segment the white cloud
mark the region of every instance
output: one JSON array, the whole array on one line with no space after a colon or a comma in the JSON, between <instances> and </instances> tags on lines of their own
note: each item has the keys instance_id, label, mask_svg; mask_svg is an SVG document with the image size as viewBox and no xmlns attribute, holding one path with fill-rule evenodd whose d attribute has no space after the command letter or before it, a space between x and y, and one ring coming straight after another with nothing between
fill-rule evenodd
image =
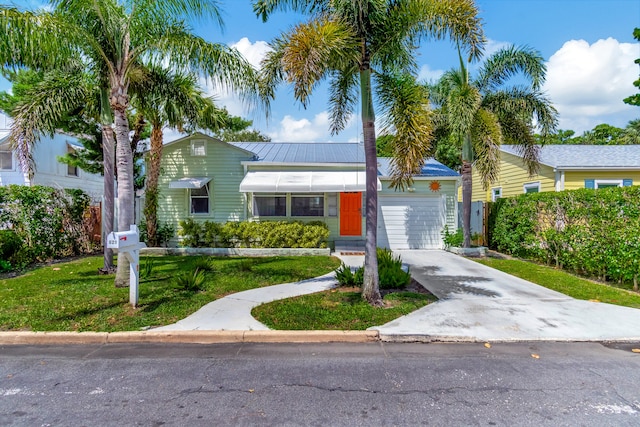
<instances>
[{"instance_id":1,"label":"white cloud","mask_svg":"<svg viewBox=\"0 0 640 427\"><path fill-rule=\"evenodd\" d=\"M326 140L325 136L327 135L329 127L328 112L322 112L314 116L312 121L306 118L296 119L290 115L286 115L279 123L279 128L274 132L269 134L273 141L278 142L317 142L322 140Z\"/></svg>"},{"instance_id":2,"label":"white cloud","mask_svg":"<svg viewBox=\"0 0 640 427\"><path fill-rule=\"evenodd\" d=\"M638 77L638 66L633 62L638 56L638 43L620 43L611 37L591 44L583 40L572 40L565 43L547 62L547 80L543 88L560 113L560 129L570 129L579 134L601 123L605 123L619 127L625 127L629 120L637 118L637 108L623 103L622 99L638 91L632 84Z\"/></svg>"},{"instance_id":3,"label":"white cloud","mask_svg":"<svg viewBox=\"0 0 640 427\"><path fill-rule=\"evenodd\" d=\"M330 135L330 120L328 111L322 111L314 116L313 119L302 118L298 119L290 115L285 115L283 119L279 122L276 130L272 131L267 130L266 133L275 142L321 142L344 141L358 141L359 137L359 129L358 125L359 121L354 117L348 122L345 128L339 135L333 136Z\"/></svg>"},{"instance_id":4,"label":"white cloud","mask_svg":"<svg viewBox=\"0 0 640 427\"><path fill-rule=\"evenodd\" d=\"M445 70L432 70L427 63L420 68L418 75L418 81L423 82L431 83L435 83L445 72Z\"/></svg>"},{"instance_id":5,"label":"white cloud","mask_svg":"<svg viewBox=\"0 0 640 427\"><path fill-rule=\"evenodd\" d=\"M272 50L268 43L264 41L257 41L253 43L246 37L244 37L237 42L232 44L231 43L231 47L236 48L256 69L260 69L260 64L268 52Z\"/></svg>"}]
</instances>

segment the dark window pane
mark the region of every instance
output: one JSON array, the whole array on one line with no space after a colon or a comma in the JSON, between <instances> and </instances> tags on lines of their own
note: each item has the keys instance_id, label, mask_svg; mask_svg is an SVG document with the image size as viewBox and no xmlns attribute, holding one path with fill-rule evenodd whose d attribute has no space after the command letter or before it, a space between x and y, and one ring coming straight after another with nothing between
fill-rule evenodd
<instances>
[{"instance_id":1,"label":"dark window pane","mask_svg":"<svg viewBox=\"0 0 640 427\"><path fill-rule=\"evenodd\" d=\"M286 196L254 196L253 211L254 216L286 216Z\"/></svg>"},{"instance_id":2,"label":"dark window pane","mask_svg":"<svg viewBox=\"0 0 640 427\"><path fill-rule=\"evenodd\" d=\"M13 169L12 162L12 152L10 151L0 151L0 170L11 170Z\"/></svg>"},{"instance_id":3,"label":"dark window pane","mask_svg":"<svg viewBox=\"0 0 640 427\"><path fill-rule=\"evenodd\" d=\"M196 214L209 213L209 199L204 197L191 197L191 213Z\"/></svg>"},{"instance_id":4,"label":"dark window pane","mask_svg":"<svg viewBox=\"0 0 640 427\"><path fill-rule=\"evenodd\" d=\"M324 216L324 196L292 196L291 203L292 205L291 210L292 208L291 216Z\"/></svg>"}]
</instances>

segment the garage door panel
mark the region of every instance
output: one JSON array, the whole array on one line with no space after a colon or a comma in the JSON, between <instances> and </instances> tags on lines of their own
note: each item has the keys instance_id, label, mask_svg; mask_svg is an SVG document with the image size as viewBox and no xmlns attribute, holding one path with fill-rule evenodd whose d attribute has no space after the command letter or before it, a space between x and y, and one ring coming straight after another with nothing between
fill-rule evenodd
<instances>
[{"instance_id":1,"label":"garage door panel","mask_svg":"<svg viewBox=\"0 0 640 427\"><path fill-rule=\"evenodd\" d=\"M442 247L442 240L441 231L445 223L445 204L443 198L418 196L410 197L379 196L379 225L378 236L379 246L388 247L392 249L433 249Z\"/></svg>"}]
</instances>

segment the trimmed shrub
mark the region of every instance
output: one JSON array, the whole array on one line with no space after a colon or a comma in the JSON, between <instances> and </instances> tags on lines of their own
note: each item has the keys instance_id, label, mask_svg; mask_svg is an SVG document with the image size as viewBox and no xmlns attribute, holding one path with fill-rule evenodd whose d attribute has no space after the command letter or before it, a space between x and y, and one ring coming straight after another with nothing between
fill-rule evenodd
<instances>
[{"instance_id":1,"label":"trimmed shrub","mask_svg":"<svg viewBox=\"0 0 640 427\"><path fill-rule=\"evenodd\" d=\"M271 221L257 222L251 221L237 222L231 221L224 224L219 224L207 221L200 223L189 218L180 222L179 235L183 237L182 246L191 247L234 247L257 248L321 248L326 247L326 241L329 235L328 227L323 223L316 222L310 223L278 221Z\"/></svg>"},{"instance_id":2,"label":"trimmed shrub","mask_svg":"<svg viewBox=\"0 0 640 427\"><path fill-rule=\"evenodd\" d=\"M619 188L585 189L555 193L529 194L507 199L501 199L492 205L490 227L492 227L490 246L499 251L552 265L589 277L622 283L637 283L640 275L640 186Z\"/></svg>"}]
</instances>

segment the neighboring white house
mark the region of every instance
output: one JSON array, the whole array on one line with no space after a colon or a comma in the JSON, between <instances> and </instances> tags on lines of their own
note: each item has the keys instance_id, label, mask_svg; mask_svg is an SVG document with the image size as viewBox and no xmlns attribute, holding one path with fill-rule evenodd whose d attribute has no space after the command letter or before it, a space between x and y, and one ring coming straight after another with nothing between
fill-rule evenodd
<instances>
[{"instance_id":1,"label":"neighboring white house","mask_svg":"<svg viewBox=\"0 0 640 427\"><path fill-rule=\"evenodd\" d=\"M89 195L94 203L100 202L103 192L103 177L98 174L90 174L76 167L69 166L57 160L58 156L62 156L72 151L83 148L76 138L62 134L55 134L53 138L42 136L35 146L32 153L35 165L35 172L32 180L21 170L16 157L9 145L8 139L12 120L0 112L0 186L13 185L42 185L56 188L81 189Z\"/></svg>"}]
</instances>

